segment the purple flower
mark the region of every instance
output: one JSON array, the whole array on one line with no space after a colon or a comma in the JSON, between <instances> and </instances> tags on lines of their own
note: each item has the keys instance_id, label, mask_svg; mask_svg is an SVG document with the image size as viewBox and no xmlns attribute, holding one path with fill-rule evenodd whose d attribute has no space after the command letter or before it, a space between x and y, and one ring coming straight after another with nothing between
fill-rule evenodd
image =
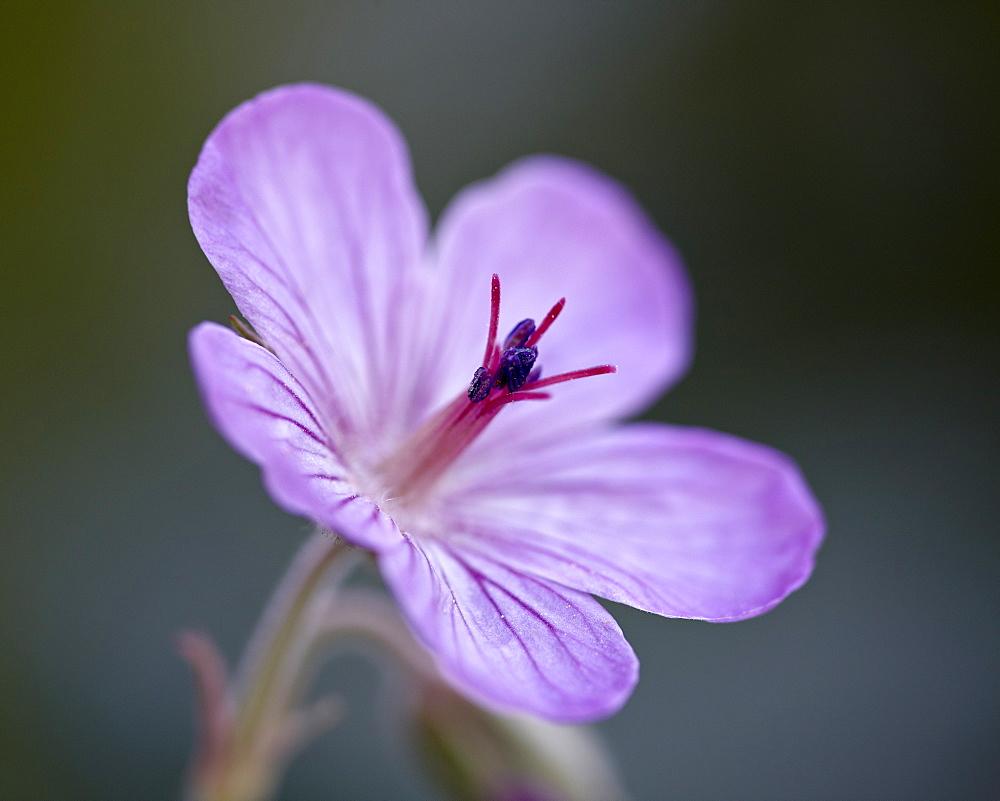
<instances>
[{"instance_id":1,"label":"purple flower","mask_svg":"<svg viewBox=\"0 0 1000 801\"><path fill-rule=\"evenodd\" d=\"M766 612L807 579L823 532L820 510L791 460L769 448L711 431L615 421L640 411L681 375L691 358L691 292L677 255L621 186L582 164L555 157L528 158L459 194L429 239L427 213L414 187L405 143L391 122L367 101L331 88L301 84L272 90L232 111L210 135L189 182L189 211L196 237L264 347L217 324L203 322L189 337L193 364L208 413L230 444L261 467L268 493L283 508L313 519L371 552L412 628L452 683L492 709L527 711L555 721L578 722L607 716L622 706L637 680L638 662L617 624L592 594L667 616L726 622Z\"/></svg>"}]
</instances>

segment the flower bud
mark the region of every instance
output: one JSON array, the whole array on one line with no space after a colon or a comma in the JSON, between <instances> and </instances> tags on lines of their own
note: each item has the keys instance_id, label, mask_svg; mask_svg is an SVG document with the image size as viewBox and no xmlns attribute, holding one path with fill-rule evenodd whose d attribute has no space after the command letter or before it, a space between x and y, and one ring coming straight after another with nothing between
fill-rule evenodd
<instances>
[{"instance_id":1,"label":"flower bud","mask_svg":"<svg viewBox=\"0 0 1000 801\"><path fill-rule=\"evenodd\" d=\"M486 711L462 697L443 684L436 682L423 688L414 724L420 753L433 775L455 801L592 801L596 799L627 799L628 795L618 781L609 757L595 732L588 727L558 725L528 716L503 716Z\"/></svg>"}]
</instances>

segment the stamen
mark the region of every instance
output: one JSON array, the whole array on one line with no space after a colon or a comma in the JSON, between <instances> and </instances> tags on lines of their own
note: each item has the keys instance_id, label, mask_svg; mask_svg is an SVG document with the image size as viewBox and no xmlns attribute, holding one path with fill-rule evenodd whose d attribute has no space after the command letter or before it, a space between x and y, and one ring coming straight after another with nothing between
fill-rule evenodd
<instances>
[{"instance_id":1,"label":"stamen","mask_svg":"<svg viewBox=\"0 0 1000 801\"><path fill-rule=\"evenodd\" d=\"M501 358L494 382L494 386L499 387L506 385L510 392L516 392L525 384L538 354L537 347L512 347L505 350Z\"/></svg>"},{"instance_id":2,"label":"stamen","mask_svg":"<svg viewBox=\"0 0 1000 801\"><path fill-rule=\"evenodd\" d=\"M470 384L468 392L468 398L473 403L477 403L485 399L490 393L492 386L492 377L489 371L484 367L478 367Z\"/></svg>"},{"instance_id":3,"label":"stamen","mask_svg":"<svg viewBox=\"0 0 1000 801\"><path fill-rule=\"evenodd\" d=\"M524 347L526 342L535 331L535 324L534 320L529 318L521 321L514 327L506 339L503 346L505 350L514 347Z\"/></svg>"},{"instance_id":4,"label":"stamen","mask_svg":"<svg viewBox=\"0 0 1000 801\"><path fill-rule=\"evenodd\" d=\"M532 391L557 384L581 378L605 374L612 374L617 372L617 367L614 365L600 365L594 367L577 370L559 374L538 380L530 384Z\"/></svg>"},{"instance_id":5,"label":"stamen","mask_svg":"<svg viewBox=\"0 0 1000 801\"><path fill-rule=\"evenodd\" d=\"M490 422L508 403L550 399L550 393L538 390L576 379L617 372L614 365L601 365L542 378L537 362L539 350L536 344L566 306L564 297L551 308L538 328L530 317L522 320L509 333L502 346L497 341L500 299L500 279L494 273L491 284L491 305L488 337L482 363L476 370L466 393L460 394L425 423L397 450L383 461L379 469L390 497L398 502L405 498L417 498L423 495L482 432Z\"/></svg>"},{"instance_id":6,"label":"stamen","mask_svg":"<svg viewBox=\"0 0 1000 801\"><path fill-rule=\"evenodd\" d=\"M488 367L491 361L496 342L499 317L500 299L500 280L498 275L494 273L492 277L491 290L491 308L488 334L482 367Z\"/></svg>"},{"instance_id":7,"label":"stamen","mask_svg":"<svg viewBox=\"0 0 1000 801\"><path fill-rule=\"evenodd\" d=\"M562 298L552 307L542 322L524 344L525 347L530 347L536 344L560 314L564 307L566 302L566 298Z\"/></svg>"},{"instance_id":8,"label":"stamen","mask_svg":"<svg viewBox=\"0 0 1000 801\"><path fill-rule=\"evenodd\" d=\"M495 408L510 403L529 400L547 400L551 398L550 394L544 392L525 391L498 396L486 404L485 408L492 411Z\"/></svg>"}]
</instances>

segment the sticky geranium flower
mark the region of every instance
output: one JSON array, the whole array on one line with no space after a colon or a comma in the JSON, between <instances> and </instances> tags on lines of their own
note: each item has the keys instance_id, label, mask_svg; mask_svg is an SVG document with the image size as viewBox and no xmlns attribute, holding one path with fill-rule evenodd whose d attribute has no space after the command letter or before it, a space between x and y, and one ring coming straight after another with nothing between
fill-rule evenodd
<instances>
[{"instance_id":1,"label":"sticky geranium flower","mask_svg":"<svg viewBox=\"0 0 1000 801\"><path fill-rule=\"evenodd\" d=\"M261 343L212 322L194 328L189 345L199 386L213 422L235 448L260 466L272 499L370 551L410 625L452 683L492 709L527 711L558 722L598 719L620 709L637 680L638 661L613 618L590 594L667 616L726 622L766 612L807 579L822 535L821 513L791 460L768 448L707 430L615 422L641 410L679 377L689 363L692 320L690 289L677 255L620 186L586 166L553 156L526 159L460 194L445 211L432 242L401 135L379 110L360 98L332 88L303 84L272 90L233 110L210 135L189 182L189 212L198 241Z\"/></svg>"}]
</instances>

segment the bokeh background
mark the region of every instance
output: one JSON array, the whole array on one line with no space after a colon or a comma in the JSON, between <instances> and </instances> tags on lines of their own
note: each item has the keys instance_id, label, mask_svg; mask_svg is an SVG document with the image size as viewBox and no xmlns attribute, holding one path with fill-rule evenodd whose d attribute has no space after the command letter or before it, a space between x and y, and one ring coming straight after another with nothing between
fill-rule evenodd
<instances>
[{"instance_id":1,"label":"bokeh background","mask_svg":"<svg viewBox=\"0 0 1000 801\"><path fill-rule=\"evenodd\" d=\"M1000 4L996 3L505 3L198 3L24 2L5 5L0 33L0 504L0 795L5 799L175 799L191 742L191 680L171 641L180 627L205 628L234 659L307 525L271 506L252 467L228 449L204 419L189 372L184 337L198 320L224 320L234 307L189 232L185 182L207 132L235 104L275 84L305 79L334 83L372 98L398 122L410 142L418 182L434 215L455 191L524 154L547 150L584 159L626 183L685 256L698 297L697 354L691 373L648 416L729 431L779 447L798 459L829 515L829 534L812 581L769 615L730 626L663 620L621 607L615 612L643 661L643 680L625 711L599 727L637 799L996 799L1000 793L1000 659L996 428L1000 237ZM313 743L290 770L283 799L432 799L365 661L345 657L323 679L351 700L345 726Z\"/></svg>"}]
</instances>

